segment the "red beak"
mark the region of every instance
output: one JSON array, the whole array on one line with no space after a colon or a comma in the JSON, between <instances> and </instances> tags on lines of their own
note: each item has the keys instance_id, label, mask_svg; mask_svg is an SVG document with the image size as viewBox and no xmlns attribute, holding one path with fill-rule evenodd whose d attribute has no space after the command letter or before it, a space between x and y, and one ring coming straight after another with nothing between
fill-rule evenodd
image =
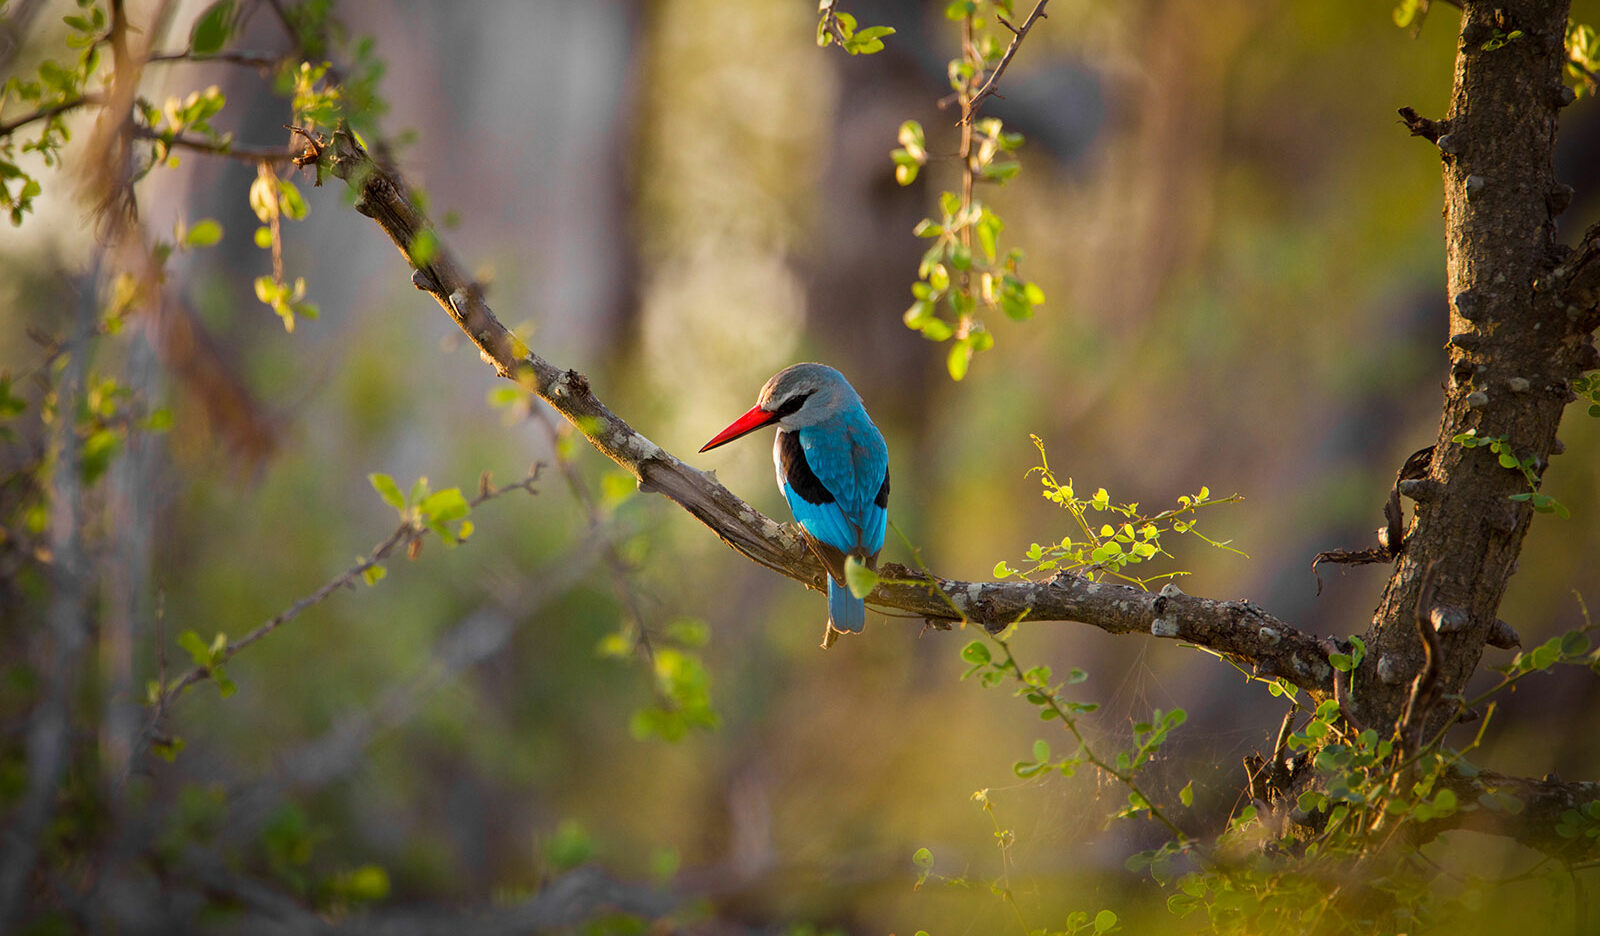
<instances>
[{"instance_id":1,"label":"red beak","mask_svg":"<svg viewBox=\"0 0 1600 936\"><path fill-rule=\"evenodd\" d=\"M778 418L777 414L765 410L758 404L714 437L699 450L702 453L736 439L773 422Z\"/></svg>"}]
</instances>

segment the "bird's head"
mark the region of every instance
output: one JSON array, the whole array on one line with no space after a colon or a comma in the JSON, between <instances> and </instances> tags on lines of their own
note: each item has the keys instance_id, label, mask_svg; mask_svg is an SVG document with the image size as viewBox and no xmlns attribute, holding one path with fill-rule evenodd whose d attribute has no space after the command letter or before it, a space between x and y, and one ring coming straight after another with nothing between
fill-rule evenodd
<instances>
[{"instance_id":1,"label":"bird's head","mask_svg":"<svg viewBox=\"0 0 1600 936\"><path fill-rule=\"evenodd\" d=\"M762 388L756 405L703 446L700 451L704 452L734 440L766 425L775 424L787 429L797 429L818 423L834 415L847 406L860 403L859 397L845 378L834 368L819 363L799 363L786 368L770 378Z\"/></svg>"}]
</instances>

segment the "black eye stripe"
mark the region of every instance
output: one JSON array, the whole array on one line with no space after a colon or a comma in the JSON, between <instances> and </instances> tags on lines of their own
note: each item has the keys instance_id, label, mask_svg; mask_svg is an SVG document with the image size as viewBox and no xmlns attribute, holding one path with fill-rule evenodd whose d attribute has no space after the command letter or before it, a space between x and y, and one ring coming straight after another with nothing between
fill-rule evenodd
<instances>
[{"instance_id":1,"label":"black eye stripe","mask_svg":"<svg viewBox=\"0 0 1600 936\"><path fill-rule=\"evenodd\" d=\"M808 391L792 397L787 400L776 409L772 411L774 419L782 419L793 414L798 411L815 391Z\"/></svg>"}]
</instances>

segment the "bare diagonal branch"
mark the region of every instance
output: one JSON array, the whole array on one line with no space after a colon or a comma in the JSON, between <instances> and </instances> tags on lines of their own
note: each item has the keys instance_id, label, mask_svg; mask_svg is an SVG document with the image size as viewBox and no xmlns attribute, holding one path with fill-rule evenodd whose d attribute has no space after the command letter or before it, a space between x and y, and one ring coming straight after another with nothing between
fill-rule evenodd
<instances>
[{"instance_id":1,"label":"bare diagonal branch","mask_svg":"<svg viewBox=\"0 0 1600 936\"><path fill-rule=\"evenodd\" d=\"M825 572L793 528L765 517L718 482L713 475L689 465L643 436L598 399L583 374L557 367L529 349L499 322L465 268L441 237L424 261L413 252L417 235L434 227L419 209L400 173L373 160L348 131L339 131L331 147L333 173L357 190L356 209L379 224L414 270L412 283L433 296L502 377L514 380L540 396L585 436L596 449L636 476L640 490L666 495L749 559L814 588L824 588ZM881 570L884 581L869 599L873 604L937 622L964 620L997 632L1018 620L1083 622L1111 633L1142 633L1192 643L1255 667L1258 676L1285 679L1319 694L1332 690L1331 671L1321 644L1250 603L1190 597L1171 587L1160 595L1074 576L1060 576L1048 582L968 582L943 579L888 563Z\"/></svg>"}]
</instances>

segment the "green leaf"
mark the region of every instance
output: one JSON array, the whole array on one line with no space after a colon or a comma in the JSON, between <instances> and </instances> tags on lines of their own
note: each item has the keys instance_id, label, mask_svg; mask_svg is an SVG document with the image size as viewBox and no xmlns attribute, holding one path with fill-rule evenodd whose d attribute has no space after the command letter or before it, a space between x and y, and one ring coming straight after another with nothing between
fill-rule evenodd
<instances>
[{"instance_id":1,"label":"green leaf","mask_svg":"<svg viewBox=\"0 0 1600 936\"><path fill-rule=\"evenodd\" d=\"M386 503L398 510L404 509L406 503L405 499L391 475L380 473L373 473L368 476L369 482Z\"/></svg>"},{"instance_id":2,"label":"green leaf","mask_svg":"<svg viewBox=\"0 0 1600 936\"><path fill-rule=\"evenodd\" d=\"M983 641L975 640L963 647L960 655L962 660L970 664L979 665L988 664L992 658L988 647Z\"/></svg>"},{"instance_id":3,"label":"green leaf","mask_svg":"<svg viewBox=\"0 0 1600 936\"><path fill-rule=\"evenodd\" d=\"M211 658L210 647L194 630L185 630L179 634L177 641L180 647L188 652L193 662L198 666L208 666Z\"/></svg>"},{"instance_id":4,"label":"green leaf","mask_svg":"<svg viewBox=\"0 0 1600 936\"><path fill-rule=\"evenodd\" d=\"M92 484L104 474L121 447L122 439L114 430L107 428L96 431L84 441L80 454L80 472L85 484Z\"/></svg>"},{"instance_id":5,"label":"green leaf","mask_svg":"<svg viewBox=\"0 0 1600 936\"><path fill-rule=\"evenodd\" d=\"M207 247L212 246L219 242L223 235L223 229L218 221L208 218L197 222L188 229L184 242L186 247Z\"/></svg>"},{"instance_id":6,"label":"green leaf","mask_svg":"<svg viewBox=\"0 0 1600 936\"><path fill-rule=\"evenodd\" d=\"M844 569L847 586L853 596L859 599L864 599L876 588L879 581L879 577L876 572L869 568L855 556L849 556L846 560Z\"/></svg>"},{"instance_id":7,"label":"green leaf","mask_svg":"<svg viewBox=\"0 0 1600 936\"><path fill-rule=\"evenodd\" d=\"M437 256L439 245L439 240L436 234L430 229L424 229L418 233L411 243L411 259L414 265L419 268L426 266Z\"/></svg>"},{"instance_id":8,"label":"green leaf","mask_svg":"<svg viewBox=\"0 0 1600 936\"><path fill-rule=\"evenodd\" d=\"M586 862L595 854L595 843L581 822L574 819L566 819L561 822L545 844L545 857L558 872L570 870Z\"/></svg>"},{"instance_id":9,"label":"green leaf","mask_svg":"<svg viewBox=\"0 0 1600 936\"><path fill-rule=\"evenodd\" d=\"M1424 0L1401 0L1393 10L1392 15L1393 21L1397 27L1404 28L1420 27L1422 20L1425 15Z\"/></svg>"},{"instance_id":10,"label":"green leaf","mask_svg":"<svg viewBox=\"0 0 1600 936\"><path fill-rule=\"evenodd\" d=\"M701 647L706 645L710 638L710 627L704 620L687 617L679 617L668 623L665 632L667 637L686 647Z\"/></svg>"},{"instance_id":11,"label":"green leaf","mask_svg":"<svg viewBox=\"0 0 1600 936\"><path fill-rule=\"evenodd\" d=\"M1188 807L1192 807L1194 801L1193 782L1191 779L1179 792L1179 799L1183 806Z\"/></svg>"},{"instance_id":12,"label":"green leaf","mask_svg":"<svg viewBox=\"0 0 1600 936\"><path fill-rule=\"evenodd\" d=\"M1094 922L1094 933L1099 934L1112 932L1117 927L1119 918L1116 913L1108 909L1103 909L1096 914Z\"/></svg>"},{"instance_id":13,"label":"green leaf","mask_svg":"<svg viewBox=\"0 0 1600 936\"><path fill-rule=\"evenodd\" d=\"M975 0L950 0L945 9L945 16L951 20L960 20L973 13L976 8Z\"/></svg>"},{"instance_id":14,"label":"green leaf","mask_svg":"<svg viewBox=\"0 0 1600 936\"><path fill-rule=\"evenodd\" d=\"M376 563L363 570L362 574L362 578L365 584L369 586L374 586L386 576L387 572L385 566L380 563Z\"/></svg>"},{"instance_id":15,"label":"green leaf","mask_svg":"<svg viewBox=\"0 0 1600 936\"><path fill-rule=\"evenodd\" d=\"M190 40L190 51L199 55L213 54L221 50L232 30L234 0L217 0L201 14L192 28Z\"/></svg>"},{"instance_id":16,"label":"green leaf","mask_svg":"<svg viewBox=\"0 0 1600 936\"><path fill-rule=\"evenodd\" d=\"M517 403L526 398L526 392L522 387L514 385L506 385L493 388L487 393L487 401L492 408L504 408Z\"/></svg>"},{"instance_id":17,"label":"green leaf","mask_svg":"<svg viewBox=\"0 0 1600 936\"><path fill-rule=\"evenodd\" d=\"M612 632L606 635L597 643L596 653L603 658L622 659L628 658L633 654L635 641L625 633Z\"/></svg>"},{"instance_id":18,"label":"green leaf","mask_svg":"<svg viewBox=\"0 0 1600 936\"><path fill-rule=\"evenodd\" d=\"M350 900L369 903L385 899L390 891L390 879L385 869L375 864L368 864L338 875L335 880L335 888L340 895Z\"/></svg>"},{"instance_id":19,"label":"green leaf","mask_svg":"<svg viewBox=\"0 0 1600 936\"><path fill-rule=\"evenodd\" d=\"M933 857L929 848L924 847L916 849L912 857L913 864L918 868L927 869L931 868L933 864Z\"/></svg>"},{"instance_id":20,"label":"green leaf","mask_svg":"<svg viewBox=\"0 0 1600 936\"><path fill-rule=\"evenodd\" d=\"M956 381L963 380L968 371L974 351L970 342L964 339L954 343L947 357L947 367L950 377Z\"/></svg>"},{"instance_id":21,"label":"green leaf","mask_svg":"<svg viewBox=\"0 0 1600 936\"><path fill-rule=\"evenodd\" d=\"M418 504L418 511L425 520L441 524L464 517L470 513L471 507L459 488L449 488L431 494Z\"/></svg>"},{"instance_id":22,"label":"green leaf","mask_svg":"<svg viewBox=\"0 0 1600 936\"><path fill-rule=\"evenodd\" d=\"M305 201L296 186L290 180L280 178L277 182L280 209L283 214L293 220L301 220L306 216L308 209Z\"/></svg>"}]
</instances>

